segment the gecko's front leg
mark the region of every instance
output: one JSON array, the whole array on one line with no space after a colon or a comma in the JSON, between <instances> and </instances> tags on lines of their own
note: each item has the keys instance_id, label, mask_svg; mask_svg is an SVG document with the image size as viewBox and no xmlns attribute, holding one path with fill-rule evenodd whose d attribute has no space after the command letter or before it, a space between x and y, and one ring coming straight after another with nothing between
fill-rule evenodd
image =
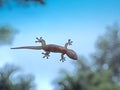
<instances>
[{"instance_id":1,"label":"gecko's front leg","mask_svg":"<svg viewBox=\"0 0 120 90\"><path fill-rule=\"evenodd\" d=\"M49 56L50 52L48 51L44 51L46 52L41 54L45 55L42 57L45 58L45 56L48 60L48 58L50 55Z\"/></svg>"},{"instance_id":2,"label":"gecko's front leg","mask_svg":"<svg viewBox=\"0 0 120 90\"><path fill-rule=\"evenodd\" d=\"M64 54L65 55L66 54L62 53L61 56L61 57L60 61L64 62L65 60Z\"/></svg>"},{"instance_id":3,"label":"gecko's front leg","mask_svg":"<svg viewBox=\"0 0 120 90\"><path fill-rule=\"evenodd\" d=\"M64 47L67 49L68 45L72 45L73 41L70 40L72 39L68 39L68 41L65 45Z\"/></svg>"},{"instance_id":4,"label":"gecko's front leg","mask_svg":"<svg viewBox=\"0 0 120 90\"><path fill-rule=\"evenodd\" d=\"M68 39L68 42L66 43L64 47L67 49L68 45L72 45L73 41L70 40L72 39ZM62 52L60 61L64 62L65 60L65 56L64 58L65 53L63 53Z\"/></svg>"}]
</instances>

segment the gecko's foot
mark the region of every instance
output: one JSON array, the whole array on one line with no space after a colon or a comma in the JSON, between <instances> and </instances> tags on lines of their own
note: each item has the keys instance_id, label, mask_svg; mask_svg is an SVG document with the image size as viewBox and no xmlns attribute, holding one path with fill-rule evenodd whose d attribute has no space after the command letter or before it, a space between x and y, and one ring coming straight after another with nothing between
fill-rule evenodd
<instances>
[{"instance_id":1,"label":"gecko's foot","mask_svg":"<svg viewBox=\"0 0 120 90\"><path fill-rule=\"evenodd\" d=\"M42 37L38 38L39 37L36 37L37 41L35 41L35 43L40 42L43 40Z\"/></svg>"},{"instance_id":2,"label":"gecko's foot","mask_svg":"<svg viewBox=\"0 0 120 90\"><path fill-rule=\"evenodd\" d=\"M63 62L65 61L65 57L64 57L59 60Z\"/></svg>"},{"instance_id":3,"label":"gecko's foot","mask_svg":"<svg viewBox=\"0 0 120 90\"><path fill-rule=\"evenodd\" d=\"M70 40L72 39L68 39L68 45L72 45L73 41Z\"/></svg>"},{"instance_id":4,"label":"gecko's foot","mask_svg":"<svg viewBox=\"0 0 120 90\"><path fill-rule=\"evenodd\" d=\"M48 59L50 55L48 54L50 53L41 53L44 55L43 58L47 57L45 58Z\"/></svg>"}]
</instances>

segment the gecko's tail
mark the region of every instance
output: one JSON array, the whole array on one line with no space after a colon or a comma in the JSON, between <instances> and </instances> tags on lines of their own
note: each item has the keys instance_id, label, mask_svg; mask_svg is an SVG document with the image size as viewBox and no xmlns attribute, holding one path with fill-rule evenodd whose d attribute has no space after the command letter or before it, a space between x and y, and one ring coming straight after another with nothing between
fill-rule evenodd
<instances>
[{"instance_id":1,"label":"gecko's tail","mask_svg":"<svg viewBox=\"0 0 120 90\"><path fill-rule=\"evenodd\" d=\"M32 49L37 50L41 50L43 48L40 46L21 46L23 47L19 47L9 48L12 49Z\"/></svg>"}]
</instances>

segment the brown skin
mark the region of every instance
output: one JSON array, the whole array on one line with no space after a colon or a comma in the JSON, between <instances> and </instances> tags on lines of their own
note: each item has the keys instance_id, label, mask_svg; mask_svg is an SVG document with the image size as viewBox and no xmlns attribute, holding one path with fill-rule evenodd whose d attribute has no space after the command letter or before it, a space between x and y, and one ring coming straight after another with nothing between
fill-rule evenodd
<instances>
[{"instance_id":1,"label":"brown skin","mask_svg":"<svg viewBox=\"0 0 120 90\"><path fill-rule=\"evenodd\" d=\"M35 43L39 42L43 45L41 46L26 46L20 47L10 48L13 49L30 49L39 50L43 50L46 52L41 54L44 54L43 58L47 57L46 58L48 59L50 52L58 53L62 53L61 56L61 57L60 61L64 62L65 60L64 54L65 56L65 54L70 58L74 60L77 60L78 58L76 53L74 53L76 52L72 50L67 48L68 45L72 45L72 41L69 39L67 43L66 43L64 47L62 46L57 45L53 44L47 44L47 46L45 40L42 39L42 37L38 38L35 38L38 40L34 42L37 42Z\"/></svg>"}]
</instances>

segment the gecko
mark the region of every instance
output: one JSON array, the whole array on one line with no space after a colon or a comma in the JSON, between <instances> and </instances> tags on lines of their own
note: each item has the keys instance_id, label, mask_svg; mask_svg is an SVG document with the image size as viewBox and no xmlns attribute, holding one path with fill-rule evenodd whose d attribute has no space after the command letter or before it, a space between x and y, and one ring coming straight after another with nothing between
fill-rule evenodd
<instances>
[{"instance_id":1,"label":"gecko","mask_svg":"<svg viewBox=\"0 0 120 90\"><path fill-rule=\"evenodd\" d=\"M39 43L37 42L41 43L41 46L28 46L16 47L10 48L13 49L29 49L38 50L42 50L46 51L41 53L44 55L43 58L47 58L48 59L50 55L50 52L59 53L61 53L61 57L60 61L64 62L65 60L64 54L65 56L65 54L70 58L74 60L78 60L78 57L75 51L71 49L66 48L69 46L67 45L72 45L73 41L70 40L72 39L68 39L68 42L64 44L66 45L62 46L54 44L46 44L46 42L43 38L42 40L42 37L38 38L39 37L36 37L37 41L34 42Z\"/></svg>"}]
</instances>

